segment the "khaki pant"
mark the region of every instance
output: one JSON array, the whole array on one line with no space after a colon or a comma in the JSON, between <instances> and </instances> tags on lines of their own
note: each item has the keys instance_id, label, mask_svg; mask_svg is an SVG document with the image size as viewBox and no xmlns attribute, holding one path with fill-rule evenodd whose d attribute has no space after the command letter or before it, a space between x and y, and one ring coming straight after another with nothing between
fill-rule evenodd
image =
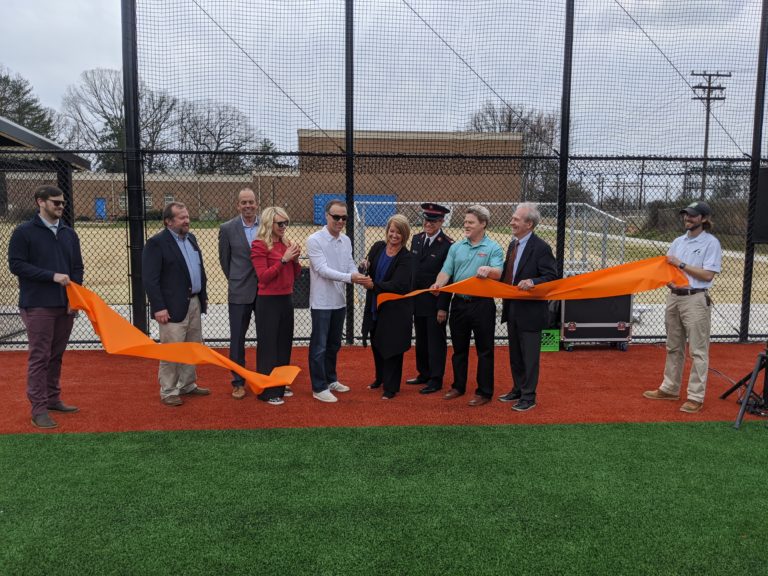
<instances>
[{"instance_id":1,"label":"khaki pant","mask_svg":"<svg viewBox=\"0 0 768 576\"><path fill-rule=\"evenodd\" d=\"M159 324L160 343L187 342L202 342L201 309L198 296L191 297L186 317L182 322L175 323ZM197 387L196 382L196 367L192 365L160 361L158 373L161 398L188 393Z\"/></svg>"},{"instance_id":2,"label":"khaki pant","mask_svg":"<svg viewBox=\"0 0 768 576\"><path fill-rule=\"evenodd\" d=\"M663 384L659 387L662 391L676 395L680 392L685 359L685 348L687 339L692 365L688 382L687 399L698 402L704 402L708 371L711 318L711 307L707 303L707 294L703 292L690 295L680 296L670 293L667 297L665 317L667 336L666 348L667 352Z\"/></svg>"}]
</instances>

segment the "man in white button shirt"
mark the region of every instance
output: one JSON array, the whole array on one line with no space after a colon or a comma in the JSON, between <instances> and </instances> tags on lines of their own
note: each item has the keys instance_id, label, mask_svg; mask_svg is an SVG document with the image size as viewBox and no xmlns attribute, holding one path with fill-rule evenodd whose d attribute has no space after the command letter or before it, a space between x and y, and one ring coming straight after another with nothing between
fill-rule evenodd
<instances>
[{"instance_id":1,"label":"man in white button shirt","mask_svg":"<svg viewBox=\"0 0 768 576\"><path fill-rule=\"evenodd\" d=\"M685 358L686 332L692 364L687 391L687 400L679 410L688 413L696 413L702 409L707 381L712 302L708 292L715 276L721 269L722 253L719 241L708 232L711 228L711 209L706 202L696 201L681 210L686 233L674 240L667 254L667 262L678 267L687 275L688 283L682 286L671 285L666 305L665 320L667 332L667 355L663 382L658 389L644 392L644 397L657 400L679 400Z\"/></svg>"},{"instance_id":2,"label":"man in white button shirt","mask_svg":"<svg viewBox=\"0 0 768 576\"><path fill-rule=\"evenodd\" d=\"M312 330L309 348L309 369L314 399L324 402L337 402L334 392L348 392L349 387L339 382L336 371L336 361L340 347L346 309L346 283L360 283L364 276L358 272L352 253L351 240L341 231L346 227L347 209L345 202L331 199L325 206L327 225L309 237L306 244L310 263L310 304L312 323Z\"/></svg>"}]
</instances>

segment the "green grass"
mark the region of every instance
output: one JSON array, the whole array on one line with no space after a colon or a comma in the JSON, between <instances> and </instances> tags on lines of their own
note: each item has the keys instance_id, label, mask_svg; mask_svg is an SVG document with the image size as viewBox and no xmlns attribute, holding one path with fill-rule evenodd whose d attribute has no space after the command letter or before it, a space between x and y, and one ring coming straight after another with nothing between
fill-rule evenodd
<instances>
[{"instance_id":1,"label":"green grass","mask_svg":"<svg viewBox=\"0 0 768 576\"><path fill-rule=\"evenodd\" d=\"M370 428L59 435L9 435L0 437L0 574L314 574L525 574L752 575L765 573L764 538L768 524L764 498L768 457L768 430L752 421L737 433L727 423L547 426Z\"/></svg>"}]
</instances>

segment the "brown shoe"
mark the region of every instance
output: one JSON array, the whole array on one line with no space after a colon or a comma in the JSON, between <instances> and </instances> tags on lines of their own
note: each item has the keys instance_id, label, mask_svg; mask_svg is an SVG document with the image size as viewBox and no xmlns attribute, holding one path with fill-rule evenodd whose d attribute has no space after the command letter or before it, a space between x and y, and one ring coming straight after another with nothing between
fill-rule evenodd
<instances>
[{"instance_id":1,"label":"brown shoe","mask_svg":"<svg viewBox=\"0 0 768 576\"><path fill-rule=\"evenodd\" d=\"M665 392L660 389L654 389L656 390L645 391L643 394L644 397L648 399L661 400L679 400L679 395L670 394Z\"/></svg>"},{"instance_id":2,"label":"brown shoe","mask_svg":"<svg viewBox=\"0 0 768 576\"><path fill-rule=\"evenodd\" d=\"M186 395L192 395L205 396L210 394L210 390L206 388L196 387L195 388L185 394Z\"/></svg>"},{"instance_id":3,"label":"brown shoe","mask_svg":"<svg viewBox=\"0 0 768 576\"><path fill-rule=\"evenodd\" d=\"M232 397L235 399L243 399L246 395L245 387L243 386L235 386L232 392Z\"/></svg>"},{"instance_id":4,"label":"brown shoe","mask_svg":"<svg viewBox=\"0 0 768 576\"><path fill-rule=\"evenodd\" d=\"M48 429L57 428L57 423L51 418L47 412L45 413L32 416L31 422L35 426L42 429Z\"/></svg>"},{"instance_id":5,"label":"brown shoe","mask_svg":"<svg viewBox=\"0 0 768 576\"><path fill-rule=\"evenodd\" d=\"M475 395L468 403L469 406L481 406L490 402L490 399L479 395Z\"/></svg>"},{"instance_id":6,"label":"brown shoe","mask_svg":"<svg viewBox=\"0 0 768 576\"><path fill-rule=\"evenodd\" d=\"M702 410L703 406L702 402L688 400L681 406L680 411L687 413L696 413Z\"/></svg>"},{"instance_id":7,"label":"brown shoe","mask_svg":"<svg viewBox=\"0 0 768 576\"><path fill-rule=\"evenodd\" d=\"M450 400L458 397L463 395L463 393L458 390L454 388L451 388L443 397L444 400Z\"/></svg>"},{"instance_id":8,"label":"brown shoe","mask_svg":"<svg viewBox=\"0 0 768 576\"><path fill-rule=\"evenodd\" d=\"M172 395L161 399L162 403L168 406L181 406L183 403L182 399L177 395Z\"/></svg>"}]
</instances>

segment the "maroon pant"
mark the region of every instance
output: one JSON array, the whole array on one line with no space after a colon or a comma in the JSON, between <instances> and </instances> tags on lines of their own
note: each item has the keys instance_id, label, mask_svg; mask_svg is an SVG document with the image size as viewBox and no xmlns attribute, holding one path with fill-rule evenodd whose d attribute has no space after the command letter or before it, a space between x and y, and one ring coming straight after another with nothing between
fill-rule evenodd
<instances>
[{"instance_id":1,"label":"maroon pant","mask_svg":"<svg viewBox=\"0 0 768 576\"><path fill-rule=\"evenodd\" d=\"M29 351L27 385L27 395L32 407L32 416L47 413L48 407L60 403L60 377L63 354L66 348L73 325L74 316L68 313L66 308L36 308L21 309L21 316L27 330Z\"/></svg>"}]
</instances>

